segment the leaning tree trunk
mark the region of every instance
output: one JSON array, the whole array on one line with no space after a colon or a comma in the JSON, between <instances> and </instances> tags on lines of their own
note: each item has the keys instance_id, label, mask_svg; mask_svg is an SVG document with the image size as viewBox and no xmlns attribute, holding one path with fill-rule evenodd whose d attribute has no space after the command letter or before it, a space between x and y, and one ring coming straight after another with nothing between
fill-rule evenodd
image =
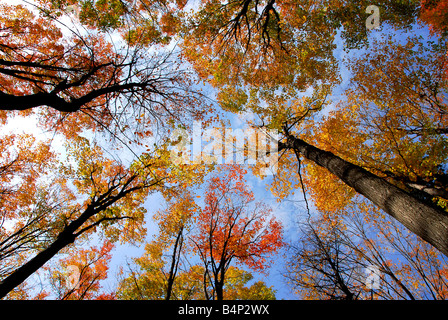
<instances>
[{"instance_id":1,"label":"leaning tree trunk","mask_svg":"<svg viewBox=\"0 0 448 320\"><path fill-rule=\"evenodd\" d=\"M111 193L118 185L111 185L107 191L97 197L96 201L89 204L82 214L77 218L71 222L62 230L54 241L45 249L40 252L34 257L9 275L2 281L0 281L0 299L4 298L9 292L22 283L30 276L45 264L61 250L68 245L74 242L76 238L94 226L106 220L112 220L113 218L102 218L77 232L80 227L92 217L104 210L126 196L126 195L143 188L143 186L137 186L127 189L123 189L116 195L112 196ZM127 187L137 176L132 176L123 184ZM129 218L127 217L116 218L116 219Z\"/></svg>"},{"instance_id":2,"label":"leaning tree trunk","mask_svg":"<svg viewBox=\"0 0 448 320\"><path fill-rule=\"evenodd\" d=\"M324 151L313 146L298 138L287 133L287 139L286 143L279 142L279 150L286 149L292 149L303 155L304 157L325 168L342 180L345 183L367 198L380 208L393 217L401 223L412 232L420 237L448 256L448 214L431 206L419 200L408 193L377 176L360 167L342 159L330 152Z\"/></svg>"},{"instance_id":3,"label":"leaning tree trunk","mask_svg":"<svg viewBox=\"0 0 448 320\"><path fill-rule=\"evenodd\" d=\"M182 226L177 235L173 250L171 265L168 278L167 285L165 300L170 300L172 292L172 290L174 282L177 272L180 256L181 250L182 250L183 242L182 238L183 236L183 228Z\"/></svg>"},{"instance_id":4,"label":"leaning tree trunk","mask_svg":"<svg viewBox=\"0 0 448 320\"><path fill-rule=\"evenodd\" d=\"M4 298L7 294L24 281L32 274L40 268L53 257L62 249L74 241L75 237L67 233L63 236L54 241L49 247L42 251L38 254L32 259L16 270L10 275L1 282L0 283L0 299Z\"/></svg>"},{"instance_id":5,"label":"leaning tree trunk","mask_svg":"<svg viewBox=\"0 0 448 320\"><path fill-rule=\"evenodd\" d=\"M0 283L0 299L4 298L12 290L26 280L29 276L35 272L56 255L61 250L68 245L74 242L76 238L81 233L74 233L80 227L92 216L104 209L103 207L95 208L91 204L77 219L73 221L61 231L57 238L45 249L40 252L34 257L16 270L2 281Z\"/></svg>"}]
</instances>

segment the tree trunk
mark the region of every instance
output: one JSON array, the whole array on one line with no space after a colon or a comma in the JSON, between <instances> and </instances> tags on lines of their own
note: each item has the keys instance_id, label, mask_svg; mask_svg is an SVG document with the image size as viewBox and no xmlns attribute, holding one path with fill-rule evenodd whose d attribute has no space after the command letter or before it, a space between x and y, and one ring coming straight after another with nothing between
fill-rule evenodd
<instances>
[{"instance_id":1,"label":"tree trunk","mask_svg":"<svg viewBox=\"0 0 448 320\"><path fill-rule=\"evenodd\" d=\"M0 299L4 298L12 290L26 280L26 279L40 268L66 246L73 242L82 232L74 233L79 228L92 216L104 209L103 205L96 209L92 203L77 219L73 221L67 226L60 233L54 242L50 244L47 248L40 252L33 258L17 269L0 283Z\"/></svg>"},{"instance_id":2,"label":"tree trunk","mask_svg":"<svg viewBox=\"0 0 448 320\"><path fill-rule=\"evenodd\" d=\"M102 194L97 196L95 201L91 202L80 216L71 222L60 232L55 241L29 261L17 269L2 281L0 283L0 299L4 298L9 292L19 285L35 272L53 257L62 249L69 244L74 242L77 237L93 227L106 220L129 218L130 217L102 218L78 231L77 230L89 219L131 193L149 186L153 184L132 187L125 189L136 179L137 175L133 175L126 180L117 195L111 195L114 190L120 185L118 184L110 185L109 189Z\"/></svg>"},{"instance_id":3,"label":"tree trunk","mask_svg":"<svg viewBox=\"0 0 448 320\"><path fill-rule=\"evenodd\" d=\"M177 269L178 265L183 242L182 238L183 232L183 226L179 231L176 238L175 244L173 250L171 265L168 278L167 285L167 290L165 300L170 300L172 289L177 272Z\"/></svg>"},{"instance_id":4,"label":"tree trunk","mask_svg":"<svg viewBox=\"0 0 448 320\"><path fill-rule=\"evenodd\" d=\"M435 196L441 197L447 199L448 199L448 192L443 189L441 189L434 187L428 187L425 185L418 183L414 183L410 182L406 184L412 188L423 192L429 195L434 197Z\"/></svg>"},{"instance_id":5,"label":"tree trunk","mask_svg":"<svg viewBox=\"0 0 448 320\"><path fill-rule=\"evenodd\" d=\"M215 284L216 300L221 301L223 300L223 289L224 285L226 268L225 267L226 263L223 261L221 261L217 270L214 271Z\"/></svg>"},{"instance_id":6,"label":"tree trunk","mask_svg":"<svg viewBox=\"0 0 448 320\"><path fill-rule=\"evenodd\" d=\"M223 283L220 281L215 281L215 288L216 296L216 300L221 301L223 300Z\"/></svg>"},{"instance_id":7,"label":"tree trunk","mask_svg":"<svg viewBox=\"0 0 448 320\"><path fill-rule=\"evenodd\" d=\"M0 299L4 298L5 296L17 286L19 285L40 268L53 257L62 249L66 246L71 243L75 240L75 235L66 233L61 233L61 235L47 248L39 253L33 258L22 266L16 270L1 282L0 283Z\"/></svg>"},{"instance_id":8,"label":"tree trunk","mask_svg":"<svg viewBox=\"0 0 448 320\"><path fill-rule=\"evenodd\" d=\"M279 150L286 149L294 149L308 159L325 168L342 180L345 183L367 198L380 208L393 217L401 223L412 232L420 237L448 256L448 215L443 211L432 207L415 198L408 193L391 184L385 180L369 172L361 167L348 162L331 153L317 148L297 138L286 132L288 142L284 143L279 142Z\"/></svg>"}]
</instances>

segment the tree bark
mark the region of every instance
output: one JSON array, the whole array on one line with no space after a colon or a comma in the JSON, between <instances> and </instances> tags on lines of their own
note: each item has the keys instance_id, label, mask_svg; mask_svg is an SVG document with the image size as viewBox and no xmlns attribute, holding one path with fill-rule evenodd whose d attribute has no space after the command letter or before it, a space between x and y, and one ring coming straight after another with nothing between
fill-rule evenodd
<instances>
[{"instance_id":1,"label":"tree bark","mask_svg":"<svg viewBox=\"0 0 448 320\"><path fill-rule=\"evenodd\" d=\"M135 83L129 83L119 84L93 90L78 98L75 98L68 101L60 97L54 92L38 92L38 93L21 96L17 96L0 92L0 110L27 110L42 106L47 106L61 112L74 112L79 111L81 107L101 96L108 94L122 93L129 90L134 90L134 91L146 89L155 93L160 93L154 87L148 88L156 81L147 81L149 82Z\"/></svg>"},{"instance_id":2,"label":"tree bark","mask_svg":"<svg viewBox=\"0 0 448 320\"><path fill-rule=\"evenodd\" d=\"M26 280L26 279L40 268L53 257L62 249L74 241L82 232L75 233L75 231L91 217L100 211L105 208L96 209L91 205L75 220L70 223L58 236L54 242L50 244L47 248L40 252L33 258L17 269L0 283L0 299L4 298L12 290Z\"/></svg>"},{"instance_id":3,"label":"tree bark","mask_svg":"<svg viewBox=\"0 0 448 320\"><path fill-rule=\"evenodd\" d=\"M177 235L173 251L170 270L169 273L167 284L167 290L165 300L170 300L171 295L174 282L177 273L177 269L180 257L180 253L182 248L183 242L182 238L183 232L183 226L179 231Z\"/></svg>"},{"instance_id":4,"label":"tree bark","mask_svg":"<svg viewBox=\"0 0 448 320\"><path fill-rule=\"evenodd\" d=\"M225 280L221 277L222 278L216 281L215 279L215 284L216 300L221 301L223 300L223 280Z\"/></svg>"},{"instance_id":5,"label":"tree bark","mask_svg":"<svg viewBox=\"0 0 448 320\"><path fill-rule=\"evenodd\" d=\"M222 258L217 268L213 271L214 275L214 279L216 296L216 300L221 301L224 299L223 295L223 291L225 280L225 275L227 270L226 265L227 267L230 263L231 259L230 260L228 259Z\"/></svg>"},{"instance_id":6,"label":"tree bark","mask_svg":"<svg viewBox=\"0 0 448 320\"><path fill-rule=\"evenodd\" d=\"M400 189L383 179L369 172L361 167L344 160L330 152L321 150L286 132L287 139L286 143L279 142L279 150L286 149L294 149L308 159L328 170L349 186L367 198L380 208L397 220L412 232L420 237L432 245L445 255L448 256L448 215L443 211L435 208L417 199L405 191Z\"/></svg>"},{"instance_id":7,"label":"tree bark","mask_svg":"<svg viewBox=\"0 0 448 320\"><path fill-rule=\"evenodd\" d=\"M407 183L407 185L412 188L423 192L429 195L434 197L435 196L441 197L447 199L448 199L448 192L443 189L434 187L428 187L425 185L418 183L414 183L411 182Z\"/></svg>"},{"instance_id":8,"label":"tree bark","mask_svg":"<svg viewBox=\"0 0 448 320\"><path fill-rule=\"evenodd\" d=\"M19 285L40 268L66 246L74 242L77 237L93 227L106 220L119 219L122 218L103 218L80 230L78 229L89 219L118 201L133 191L144 188L144 186L138 186L125 189L137 176L130 176L124 184L121 191L113 197L110 193L117 188L117 185L113 185L104 193L89 205L79 217L68 224L59 234L54 242L50 244L47 248L40 252L33 258L17 269L2 281L0 283L0 299L4 298L12 290Z\"/></svg>"},{"instance_id":9,"label":"tree bark","mask_svg":"<svg viewBox=\"0 0 448 320\"><path fill-rule=\"evenodd\" d=\"M19 268L1 282L0 283L0 299L4 298L5 296L17 286L19 285L40 268L54 256L62 249L66 246L74 241L75 237L71 237L67 234L66 236L60 237L47 248L39 253L32 259Z\"/></svg>"}]
</instances>

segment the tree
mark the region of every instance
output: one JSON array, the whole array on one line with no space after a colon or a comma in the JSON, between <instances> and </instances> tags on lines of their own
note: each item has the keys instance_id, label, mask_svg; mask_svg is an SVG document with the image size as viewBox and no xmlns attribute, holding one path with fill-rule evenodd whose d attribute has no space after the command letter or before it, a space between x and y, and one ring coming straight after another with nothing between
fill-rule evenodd
<instances>
[{"instance_id":1,"label":"tree","mask_svg":"<svg viewBox=\"0 0 448 320\"><path fill-rule=\"evenodd\" d=\"M273 218L267 221L271 211L265 205L258 203L252 208L247 207L254 199L253 194L244 184L243 176L244 171L236 165L223 171L228 176L211 178L206 193L205 207L201 210L188 193L181 195L168 205L168 209L160 212L155 218L159 223L159 233L154 241L147 244L143 256L134 260L137 270L129 266L130 274L121 281L117 293L121 299L209 299L213 297L221 299L226 296L230 299L270 299L275 297L273 291L260 281L249 287L244 286L253 278L251 274L231 266L232 260L237 260L256 270L263 270L266 266L266 258L278 250L282 244L281 225ZM195 255L203 262L203 266L195 265L191 266ZM193 235L188 236L184 233L193 228ZM181 263L181 255L185 257ZM184 269L187 264L191 268ZM229 283L228 287L223 284Z\"/></svg>"},{"instance_id":2,"label":"tree","mask_svg":"<svg viewBox=\"0 0 448 320\"><path fill-rule=\"evenodd\" d=\"M447 256L448 254L448 240L446 230L448 226L448 219L445 212L421 201L390 183L381 178L358 166L344 160L330 152L319 149L292 135L288 135L288 142L284 147L280 144L281 148L289 148L293 150L326 169L343 181L347 185L370 200L373 203L396 219L413 232L434 246Z\"/></svg>"},{"instance_id":3,"label":"tree","mask_svg":"<svg viewBox=\"0 0 448 320\"><path fill-rule=\"evenodd\" d=\"M134 270L130 270L131 274L127 280L123 279L119 291L122 298L130 297L129 295L135 296L137 292L140 297L170 300L173 294L175 299L179 299L178 294L175 283L179 270L182 266L181 257L186 254L189 249L189 245L185 238L191 227L194 213L197 209L192 196L188 190L185 190L169 202L166 210L160 211L154 216L154 220L158 222L159 232L157 236L152 242L146 244L145 249L145 253L141 258L134 259L134 263L145 273L138 273L138 280ZM134 282L135 286L128 283L131 276ZM137 285L143 280L144 284ZM133 290L131 294L128 290ZM143 285L145 288L139 288ZM130 285L133 289L129 288Z\"/></svg>"},{"instance_id":4,"label":"tree","mask_svg":"<svg viewBox=\"0 0 448 320\"><path fill-rule=\"evenodd\" d=\"M227 271L234 259L254 270L265 270L267 262L266 258L276 252L282 245L282 225L274 218L269 218L272 210L260 201L252 207L248 205L254 200L253 192L248 189L243 177L245 171L237 166L232 166L223 173L226 175L211 178L205 194L205 206L198 218L197 225L197 234L192 239L204 266L206 275L213 287L213 293L212 297L218 300L222 300Z\"/></svg>"},{"instance_id":5,"label":"tree","mask_svg":"<svg viewBox=\"0 0 448 320\"><path fill-rule=\"evenodd\" d=\"M153 45L162 45L163 41L154 33L150 39L149 34L145 34L145 43L139 36L126 45L126 34L120 44L109 41L107 32L96 26L98 32L84 34L76 31L79 26L79 22L64 32L64 24L58 21L58 15L62 15L61 8L55 8L53 1L41 1L42 7L36 7L40 12L40 17L22 5L13 6L5 5L0 6L1 18L1 27L5 34L5 40L0 50L0 82L2 87L0 108L3 121L18 114L29 116L34 113L39 113L40 123L45 129L55 129L69 137L78 134L84 130L90 130L110 133L113 137L141 143L140 139L153 133L148 124L156 124L161 128L182 113L201 120L205 110L198 99L201 95L192 89L194 76L185 70L181 70L172 53L148 54L147 47Z\"/></svg>"},{"instance_id":6,"label":"tree","mask_svg":"<svg viewBox=\"0 0 448 320\"><path fill-rule=\"evenodd\" d=\"M61 300L77 300L108 299L113 298L113 295L100 293L101 286L100 281L107 278L108 265L111 258L111 251L113 248L113 244L105 241L100 249L94 247L87 249L80 249L70 254L67 258L60 260L56 266L48 268L52 290L56 295L56 299Z\"/></svg>"},{"instance_id":7,"label":"tree","mask_svg":"<svg viewBox=\"0 0 448 320\"><path fill-rule=\"evenodd\" d=\"M292 100L309 88L323 84L334 85L340 81L338 62L332 52L336 48L335 41L339 30L344 40L345 48L359 48L368 44L367 37L370 31L366 29L365 22L369 15L364 11L371 3L367 1L321 1L317 3L306 1L254 1L250 0L234 2L230 1L219 2L211 0L204 2L192 16L183 31L183 54L194 66L200 77L207 80L219 93L218 100L224 108L228 108L228 99L246 100L247 105L255 109L262 108L264 104L276 106L275 97L281 101ZM397 29L410 27L417 17L419 4L417 1L380 1L375 3L380 8L381 25L389 24ZM241 112L241 107L232 110Z\"/></svg>"},{"instance_id":8,"label":"tree","mask_svg":"<svg viewBox=\"0 0 448 320\"><path fill-rule=\"evenodd\" d=\"M233 266L230 266L227 272L226 276L227 278L225 287L223 291L223 300L275 300L275 291L272 287L268 287L263 281L258 281L254 283L249 286L247 284L253 280L253 275L250 273Z\"/></svg>"},{"instance_id":9,"label":"tree","mask_svg":"<svg viewBox=\"0 0 448 320\"><path fill-rule=\"evenodd\" d=\"M139 269L130 271L127 277L121 280L117 292L118 299L133 300L145 300L166 299L166 296L159 290L163 288L156 280L160 275L157 270L147 265L139 265ZM226 286L223 290L224 299L229 300L275 300L275 291L272 287L268 287L264 282L260 281L250 284L254 276L248 272L233 266L228 269L228 277ZM204 267L199 265L193 265L187 270L183 270L179 272L174 283L171 299L182 300L204 300L212 293L213 289L210 283L206 281L204 289L203 277L205 272Z\"/></svg>"},{"instance_id":10,"label":"tree","mask_svg":"<svg viewBox=\"0 0 448 320\"><path fill-rule=\"evenodd\" d=\"M307 129L307 141L317 147L329 151L353 163L363 167L430 204L436 204L444 209L447 195L446 190L446 179L443 167L446 162L446 137L445 133L446 121L446 84L443 73L443 53L439 52L438 46L432 46L419 37L411 37L403 45L391 39L373 42L372 51L361 58L352 60L349 65L354 73L352 81L353 86L346 91L347 101L341 101L328 114L312 124L311 129ZM330 194L323 192L324 184L319 184L319 178L325 178L316 170L307 170L304 180L308 187L313 189L313 199L319 202ZM327 179L326 188L330 185L337 186ZM308 178L312 171L316 179ZM350 197L354 194L345 193Z\"/></svg>"},{"instance_id":11,"label":"tree","mask_svg":"<svg viewBox=\"0 0 448 320\"><path fill-rule=\"evenodd\" d=\"M384 299L390 300L405 299L445 299L447 292L447 277L444 257L435 249L386 216L381 211L369 204L363 203L358 196L348 207L338 210L338 214L323 212L311 217L304 224L304 233L300 240L291 244L286 276L294 288L303 298L314 299ZM368 269L375 270L376 282L374 287L368 287Z\"/></svg>"},{"instance_id":12,"label":"tree","mask_svg":"<svg viewBox=\"0 0 448 320\"><path fill-rule=\"evenodd\" d=\"M187 190L177 197L177 201L171 205L166 212L159 214L156 218L159 222L160 233L156 243L160 250L171 245L174 239L174 243L170 260L170 266L167 279L166 294L165 299L168 300L170 299L173 286L178 270L181 257L181 254L185 254L185 233L187 233L191 227L192 220L194 213L197 209L192 196Z\"/></svg>"},{"instance_id":13,"label":"tree","mask_svg":"<svg viewBox=\"0 0 448 320\"><path fill-rule=\"evenodd\" d=\"M182 54L194 67L200 77L207 80L218 92L218 100L224 108L229 110L228 100L238 100L255 108L260 107L260 101L265 101L269 104L277 89L284 100L294 96L306 88L321 83L332 83L338 81L337 63L332 54L334 47L332 41L336 33L326 22L321 10L309 16L302 12L313 9L311 4L305 4L303 9L295 2L257 1L248 0L239 2L226 2L206 1L190 19L191 23L187 24L183 33ZM237 108L230 111L241 111ZM310 23L315 25L308 27Z\"/></svg>"},{"instance_id":14,"label":"tree","mask_svg":"<svg viewBox=\"0 0 448 320\"><path fill-rule=\"evenodd\" d=\"M409 28L418 18L432 25L437 41L423 42L415 36L406 43L371 41L365 24L367 1L347 2L336 0L313 3L305 1L246 0L235 2L204 1L195 11L187 14L184 1L146 1L38 0L33 7L1 5L0 22L4 40L0 48L0 125L25 117L38 118L40 128L63 134L71 160L58 162L51 149L24 136L8 135L1 143L0 175L1 215L0 256L2 260L0 294L22 295L26 278L59 253L73 249L75 239L88 239L98 229L110 242L143 240L144 201L149 194L160 191L170 203L170 209L160 217L160 238L150 245L148 275L156 274L147 294L164 298L196 296L198 287L206 297L223 298L231 262L237 261L259 271L266 266L265 257L277 251L281 244L281 228L275 220L268 221L270 209L262 204L251 205L253 197L242 178L242 171L234 167L228 177L215 177L207 190L206 205L197 217L197 235L187 238L195 247L204 265L187 268L181 264L182 251L186 248L186 227L194 214L188 210L193 201L173 201L188 185L201 181L208 168L170 164L167 136L173 128L189 128L191 120L203 120L210 109L196 87L196 75L182 62L189 62L199 77L216 89L216 96L223 109L239 113L252 112L255 120L248 123L263 129L277 129L281 132L279 170L271 189L281 201L297 189L311 196L319 210L336 214L351 204L357 192L444 253L448 254L446 199L446 45L442 15L436 17L434 9L444 9L443 1L379 1L381 22L396 28ZM330 106L328 98L340 80L338 61L335 56L336 38L339 30L347 50L371 43L370 52L349 64L353 77L346 102L340 100L335 111L323 117L321 111ZM113 155L109 158L94 141L98 132L106 133L131 152L134 157L126 164ZM330 264L345 255L335 235L329 232L329 248L338 253ZM336 277L339 288L348 297L354 297L343 272ZM181 52L170 49L179 36ZM77 11L76 19L66 22L71 10ZM324 237L318 233L313 239L318 245ZM136 276L127 281L138 283ZM130 291L140 294L132 285Z\"/></svg>"},{"instance_id":15,"label":"tree","mask_svg":"<svg viewBox=\"0 0 448 320\"><path fill-rule=\"evenodd\" d=\"M167 278L166 267L170 268L162 258L162 251L157 242L150 242L145 245L145 252L143 256L134 259L133 263L135 267L128 263L128 273L122 277L116 290L117 299L130 300L167 300ZM177 297L176 287L171 288L169 293L170 298ZM120 269L120 275L124 273L123 269Z\"/></svg>"},{"instance_id":16,"label":"tree","mask_svg":"<svg viewBox=\"0 0 448 320\"><path fill-rule=\"evenodd\" d=\"M353 59L350 65L355 74L351 82L355 85L347 91L348 100L339 103L328 115L304 127L302 136L319 148L328 151L354 164L367 169L372 173L407 191L429 207L440 207L445 210L446 185L443 168L446 161L446 140L443 129L445 125L446 84L441 70L443 65L436 47L431 47L420 38L412 37L404 46L389 39L380 43L374 42L372 52L359 59ZM319 210L328 211L341 209L353 199L355 193L321 168L311 165L304 165L303 182ZM442 212L439 217L445 218Z\"/></svg>"},{"instance_id":17,"label":"tree","mask_svg":"<svg viewBox=\"0 0 448 320\"><path fill-rule=\"evenodd\" d=\"M284 5L272 1L267 3L263 12L250 1L236 4L212 5L205 6L198 19L216 17L218 21L209 28L204 24L198 24L197 32L193 38L196 49L199 43L201 53L191 52L190 42L185 42L187 55L191 56L190 61L195 64L200 76L206 79L226 97L225 86L235 86L242 89L248 97L243 105L239 105L235 111L253 111L260 119L257 125L264 128L276 128L284 135L279 144L279 150L286 155L288 150L300 168L300 155L328 170L343 182L345 192L351 188L361 194L394 217L414 232L446 254L448 253L446 236L447 218L444 212L391 184L366 169L307 143L320 133L312 128L314 123L312 119L328 103L326 99L337 82L334 68L335 64L327 65L323 61L331 61L331 44L334 39L328 29L322 32L323 37L316 36L308 41L304 41L310 51L314 48L327 48L316 51L321 53L318 66L306 58L306 65L297 64L294 59L300 56L288 46L288 41L283 48L279 40L284 33L288 39L288 32L294 26L292 18L283 21L280 8ZM303 183L298 173L282 172L279 178L283 185L280 194L283 199L293 188L293 183L299 188ZM389 5L403 12L409 23L415 20L418 3L409 1L409 6L394 2ZM320 7L310 9L311 21L316 21L324 10L325 3ZM321 30L316 26L299 34L306 38ZM420 69L426 71L432 67L431 63L422 62L414 55ZM327 8L327 10L335 10L342 14L349 7L342 4ZM296 97L310 86L314 91L311 97ZM260 27L267 20L282 28L273 29ZM250 39L249 46L241 48L242 39ZM273 34L280 34L280 37L267 37L265 33L269 31ZM423 84L435 83L436 79L419 82ZM296 15L298 10L289 10L290 15ZM271 51L258 49L267 45ZM221 73L219 64L226 68ZM284 163L293 163L292 157ZM289 179L295 176L297 180L293 182ZM275 66L286 63L280 69ZM377 83L368 78L366 82ZM312 73L319 69L318 76ZM252 64L252 53L256 58ZM283 166L289 172L291 167ZM300 73L307 74L302 79ZM393 24L400 27L400 22ZM265 39L272 39L271 44ZM241 92L237 97L244 97ZM339 16L341 22L345 17ZM230 96L235 96L232 91ZM257 32L257 36L251 34Z\"/></svg>"},{"instance_id":18,"label":"tree","mask_svg":"<svg viewBox=\"0 0 448 320\"><path fill-rule=\"evenodd\" d=\"M38 116L39 124L45 130L51 129L63 135L72 158L62 164L58 163L49 146L33 146L32 138L20 138L13 135L2 141L2 155L1 190L6 196L0 200L6 204L2 213L2 225L15 224L10 230L0 230L2 269L0 291L1 298L23 282L34 272L80 237L85 239L100 227L111 241L140 241L144 233L143 221L145 210L142 205L147 195L160 191L168 198L175 193L183 176L187 184L196 180L197 176L190 169L202 171L199 167L170 166L165 136L161 143L150 147L148 140L155 132L166 134L179 118L202 119L205 110L197 99L201 95L191 89L193 77L177 68L179 64L170 59L175 56L166 50L163 54L149 55L147 49L153 45L165 46L169 41L160 34L124 32L121 42L113 42L104 23L95 26L91 22L96 20L86 16L69 27L58 19L70 3L60 2L61 7L55 7L53 1L40 1L33 11L24 6L0 5L0 24L6 38L0 49L0 77L2 101L0 116L1 125L16 120L18 116ZM92 137L97 132L108 133L117 140L126 144L135 157L127 166L117 159L104 157L104 153L96 143L90 144L85 137ZM14 158L10 148L15 141L21 154ZM133 150L127 145L134 142L139 147ZM94 31L80 32L86 25ZM19 188L21 178L28 183Z\"/></svg>"},{"instance_id":19,"label":"tree","mask_svg":"<svg viewBox=\"0 0 448 320\"><path fill-rule=\"evenodd\" d=\"M293 242L289 248L290 254L285 275L295 292L299 293L303 299L355 300L362 298L361 294L366 288L363 283L358 270L360 264L354 264L358 256L353 250L345 248L339 232L343 232L338 227L338 221L334 224L329 223L329 221L322 218L316 221L306 223L301 231L303 235L299 241Z\"/></svg>"},{"instance_id":20,"label":"tree","mask_svg":"<svg viewBox=\"0 0 448 320\"><path fill-rule=\"evenodd\" d=\"M50 226L46 225L46 216L51 207L51 203L46 203L48 192L42 188L40 178L44 175L48 174L55 165L54 154L45 142L38 142L33 136L25 134L7 134L2 136L0 143L2 154L0 165L0 252L1 267L0 272L0 277L8 273L14 261L23 259L26 251L40 247Z\"/></svg>"},{"instance_id":21,"label":"tree","mask_svg":"<svg viewBox=\"0 0 448 320\"><path fill-rule=\"evenodd\" d=\"M197 182L201 174L197 175L192 171L202 172L203 168L192 166L168 167L170 152L161 150L153 154L147 154L128 168L119 163L105 157L99 147L95 145L91 147L87 139L79 139L76 145L72 145L70 155L75 161L77 168L67 165L61 166L60 170L62 175L57 178L52 186L60 190L55 201L58 205L49 206L51 215L45 214L46 223L51 227L45 236L49 238L39 249L36 255L28 261L20 262L18 266L3 279L0 285L0 297L4 296L40 268L61 250L70 245L79 237L86 238L100 227L110 241L141 241L145 231L143 224L145 209L143 205L145 199L149 194L159 191L167 197L171 197L190 183ZM33 233L36 227L24 231ZM181 182L184 177L186 183L183 187ZM145 162L140 161L145 158ZM75 191L70 186L75 187Z\"/></svg>"},{"instance_id":22,"label":"tree","mask_svg":"<svg viewBox=\"0 0 448 320\"><path fill-rule=\"evenodd\" d=\"M431 31L435 33L439 33L443 35L446 35L448 25L447 27L446 21L448 16L447 5L446 1L441 0L435 1L422 0L420 3L421 9L419 18L423 21L430 26Z\"/></svg>"},{"instance_id":23,"label":"tree","mask_svg":"<svg viewBox=\"0 0 448 320\"><path fill-rule=\"evenodd\" d=\"M409 134L415 134L421 136L425 134L446 134L447 85L446 68L446 39L441 38L436 42L427 41L421 36L413 36L406 39L404 44L391 37L385 39L374 41L371 47L371 51L361 58L354 59L347 64L353 73L352 88L347 92L347 96L351 96L350 103L355 104L363 104L362 109L369 109L368 102L374 103L377 107L376 117L388 118L390 127L395 130L402 130ZM373 119L364 121L373 124Z\"/></svg>"}]
</instances>

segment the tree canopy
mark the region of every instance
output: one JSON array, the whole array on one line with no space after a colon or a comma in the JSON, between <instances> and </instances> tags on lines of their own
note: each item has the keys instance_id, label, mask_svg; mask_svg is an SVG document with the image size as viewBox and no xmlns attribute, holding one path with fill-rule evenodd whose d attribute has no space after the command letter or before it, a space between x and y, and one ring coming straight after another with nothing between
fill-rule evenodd
<instances>
[{"instance_id":1,"label":"tree canopy","mask_svg":"<svg viewBox=\"0 0 448 320\"><path fill-rule=\"evenodd\" d=\"M372 12L368 1L248 0L231 1L137 0L34 0L0 6L0 299L275 299L278 295L269 282L269 266L283 253L281 272L292 290L302 299L447 299L448 217L448 109L447 1L441 0L376 1ZM115 252L128 245L140 246L143 255L119 263L120 272L112 275L110 265ZM377 271L382 286L374 290L366 287L364 269ZM269 174L261 160L268 156L277 158ZM116 278L116 288L105 290L101 283ZM46 275L38 286L31 281L32 275ZM374 13L378 28L368 24ZM259 182L267 185L264 191L258 188Z\"/></svg>"}]
</instances>

